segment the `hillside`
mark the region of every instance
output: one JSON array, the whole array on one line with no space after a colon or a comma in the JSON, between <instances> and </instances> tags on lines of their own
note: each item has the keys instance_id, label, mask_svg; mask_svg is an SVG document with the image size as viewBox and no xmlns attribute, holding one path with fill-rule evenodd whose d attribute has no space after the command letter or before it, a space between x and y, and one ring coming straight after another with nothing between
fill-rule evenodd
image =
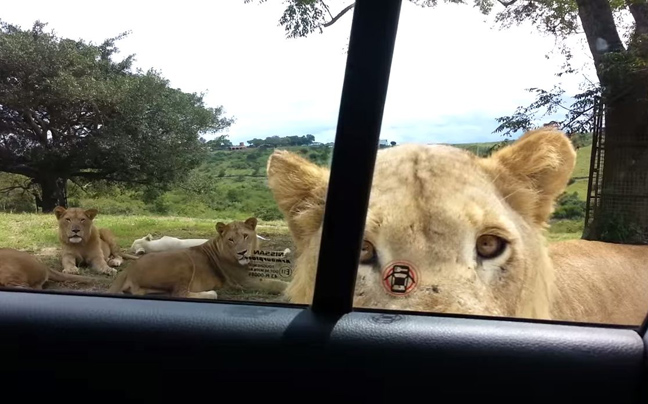
<instances>
[{"instance_id":1,"label":"hillside","mask_svg":"<svg viewBox=\"0 0 648 404\"><path fill-rule=\"evenodd\" d=\"M225 218L242 219L253 215L263 220L281 220L282 217L275 204L265 179L267 159L274 149L270 148L251 148L242 150L224 150L211 152L206 160L184 180L165 192L142 189L129 189L121 185L101 183L81 184L69 184L69 206L93 206L104 214L117 215L154 215L188 217L207 219ZM576 192L580 201L585 200L591 145L579 148L573 182L568 189L568 193ZM18 189L0 195L0 212L34 212L34 202L30 193ZM288 146L283 148L299 154L320 165L330 164L332 148L323 146ZM487 155L497 142L457 144L455 146L469 150L481 156ZM0 173L0 190L22 179L18 176ZM586 143L588 138L578 140Z\"/></svg>"}]
</instances>

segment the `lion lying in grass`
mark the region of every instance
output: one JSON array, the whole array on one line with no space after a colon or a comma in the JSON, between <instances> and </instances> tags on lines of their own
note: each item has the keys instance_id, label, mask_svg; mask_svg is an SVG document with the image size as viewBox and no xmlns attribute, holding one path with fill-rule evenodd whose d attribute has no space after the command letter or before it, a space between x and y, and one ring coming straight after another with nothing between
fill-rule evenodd
<instances>
[{"instance_id":1,"label":"lion lying in grass","mask_svg":"<svg viewBox=\"0 0 648 404\"><path fill-rule=\"evenodd\" d=\"M59 226L58 235L62 248L62 257L63 273L75 274L79 273L78 265L85 263L92 267L95 271L106 274L114 274L118 271L111 267L119 267L123 261L122 257L130 259L138 259L138 257L121 253L114 236L110 230L105 228L99 229L94 225L93 220L98 213L96 209L89 209L73 208L67 209L58 205L54 211Z\"/></svg>"},{"instance_id":2,"label":"lion lying in grass","mask_svg":"<svg viewBox=\"0 0 648 404\"><path fill-rule=\"evenodd\" d=\"M0 248L0 286L16 288L42 289L44 284L49 280L60 282L70 281L82 283L92 283L100 280L90 277L66 274L56 271L46 266L29 253L7 248Z\"/></svg>"},{"instance_id":3,"label":"lion lying in grass","mask_svg":"<svg viewBox=\"0 0 648 404\"><path fill-rule=\"evenodd\" d=\"M568 268L569 256L559 259L561 246L553 246L558 265L558 281L547 250L544 232L556 199L565 189L575 164L576 154L570 140L561 132L551 128L542 128L525 134L512 144L497 151L487 158L480 158L467 151L444 145L403 145L378 151L356 284L354 306L365 307L545 319L557 318L578 321L614 322L640 318L648 308L645 302L648 289L645 279L634 285L629 283L640 280L635 273L644 269L634 260L628 260L615 272L607 271L596 262L576 257L573 268ZM294 277L285 293L291 302L309 304L312 300L329 171L287 151L275 151L268 160L267 168L269 184L279 208L285 217L297 248ZM385 279L396 278L395 272L386 272L398 260L407 260L415 276L404 281L409 294L394 293ZM607 293L595 293L604 284L618 285ZM611 310L623 298L627 303ZM583 305L591 305L587 311L582 310Z\"/></svg>"},{"instance_id":4,"label":"lion lying in grass","mask_svg":"<svg viewBox=\"0 0 648 404\"><path fill-rule=\"evenodd\" d=\"M250 218L243 222L237 221L227 224L220 222L216 224L217 236L203 244L185 249L172 251L158 252L142 256L139 260L119 274L110 289L109 293L127 293L135 295L156 294L169 294L174 297L183 297L213 299L218 297L216 290L227 286L238 289L260 289L273 293L282 293L288 283L273 279L260 279L249 276L249 265L250 257L257 248L256 228L257 218Z\"/></svg>"},{"instance_id":5,"label":"lion lying in grass","mask_svg":"<svg viewBox=\"0 0 648 404\"><path fill-rule=\"evenodd\" d=\"M191 247L201 245L208 241L208 239L181 239L174 237L164 236L159 239L153 239L153 235L149 234L148 235L133 242L131 246L130 251L135 253L137 255L147 254L153 252L172 251Z\"/></svg>"}]
</instances>

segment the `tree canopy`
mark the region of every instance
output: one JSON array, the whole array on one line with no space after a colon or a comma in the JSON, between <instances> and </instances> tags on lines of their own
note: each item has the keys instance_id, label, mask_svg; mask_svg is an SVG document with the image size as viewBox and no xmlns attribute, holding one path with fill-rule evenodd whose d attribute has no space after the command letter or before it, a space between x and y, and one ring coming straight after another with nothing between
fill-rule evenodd
<instances>
[{"instance_id":1,"label":"tree canopy","mask_svg":"<svg viewBox=\"0 0 648 404\"><path fill-rule=\"evenodd\" d=\"M116 61L116 42L129 34L125 33L98 44L58 37L54 32L46 32L44 23L37 21L31 29L25 30L5 22L0 22L0 139L0 171L26 176L38 187L43 212L51 211L57 204L66 205L66 181L84 178L163 187L180 178L200 163L206 148L199 138L203 134L219 132L232 124L234 119L225 117L222 106L212 108L205 106L202 94L188 93L170 87L169 82L153 69L145 72L133 69L134 54Z\"/></svg>"}]
</instances>

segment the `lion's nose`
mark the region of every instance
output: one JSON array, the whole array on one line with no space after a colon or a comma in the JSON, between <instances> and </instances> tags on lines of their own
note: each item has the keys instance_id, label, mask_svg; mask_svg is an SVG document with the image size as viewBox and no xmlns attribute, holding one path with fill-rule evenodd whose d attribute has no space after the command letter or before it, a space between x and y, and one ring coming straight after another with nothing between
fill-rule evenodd
<instances>
[{"instance_id":1,"label":"lion's nose","mask_svg":"<svg viewBox=\"0 0 648 404\"><path fill-rule=\"evenodd\" d=\"M73 229L71 230L75 233L77 233L81 230L77 229Z\"/></svg>"}]
</instances>

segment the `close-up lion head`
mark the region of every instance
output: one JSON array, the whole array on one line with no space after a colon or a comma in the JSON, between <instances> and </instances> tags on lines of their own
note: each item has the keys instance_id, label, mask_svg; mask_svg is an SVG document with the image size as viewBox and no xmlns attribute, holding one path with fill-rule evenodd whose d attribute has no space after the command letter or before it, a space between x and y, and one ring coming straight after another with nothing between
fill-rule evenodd
<instances>
[{"instance_id":1,"label":"close-up lion head","mask_svg":"<svg viewBox=\"0 0 648 404\"><path fill-rule=\"evenodd\" d=\"M256 232L257 220L254 216L242 222L236 221L226 224L219 221L216 225L216 229L219 235L219 239L221 250L230 253L232 258L236 260L241 265L248 265L251 256L257 248L257 241Z\"/></svg>"},{"instance_id":2,"label":"close-up lion head","mask_svg":"<svg viewBox=\"0 0 648 404\"><path fill-rule=\"evenodd\" d=\"M64 243L77 244L84 242L90 237L93 224L93 220L96 216L98 212L96 209L89 209L85 210L81 208L72 208L66 209L63 207L59 206L54 209L55 216L58 220L59 228L59 236Z\"/></svg>"},{"instance_id":3,"label":"close-up lion head","mask_svg":"<svg viewBox=\"0 0 648 404\"><path fill-rule=\"evenodd\" d=\"M513 144L499 150L489 157L481 158L461 149L442 145L402 145L378 151L374 174L356 287L355 306L467 314L548 318L553 269L547 254L543 232L557 196L565 189L575 164L576 154L569 139L561 132L548 127L524 134ZM275 151L268 162L268 180L277 204L287 221L297 248L294 279L285 294L292 302L309 304L312 300L329 171L287 151ZM405 284L406 289L413 285L410 293L401 295L390 290L389 269L400 262L396 269L409 266L411 277Z\"/></svg>"}]
</instances>

